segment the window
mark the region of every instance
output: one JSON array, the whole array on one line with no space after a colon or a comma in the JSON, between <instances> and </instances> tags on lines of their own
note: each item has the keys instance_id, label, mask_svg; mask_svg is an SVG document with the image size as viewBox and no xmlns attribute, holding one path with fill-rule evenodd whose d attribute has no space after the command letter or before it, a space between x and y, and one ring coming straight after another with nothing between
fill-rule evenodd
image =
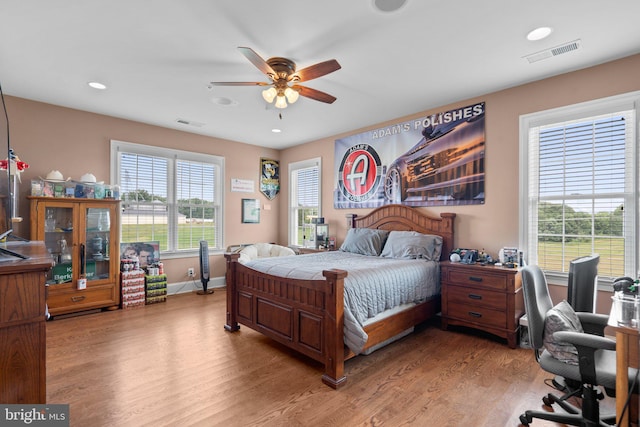
<instances>
[{"instance_id":1,"label":"window","mask_svg":"<svg viewBox=\"0 0 640 427\"><path fill-rule=\"evenodd\" d=\"M637 276L638 261L637 250L639 193L637 183L638 169L638 133L637 110L640 93L636 93L523 116L520 121L520 168L521 196L520 240L529 263L540 265L549 276L566 279L570 260L595 253L601 255L597 275L606 281L619 276Z\"/></svg>"},{"instance_id":2,"label":"window","mask_svg":"<svg viewBox=\"0 0 640 427\"><path fill-rule=\"evenodd\" d=\"M200 240L206 240L212 249L221 249L223 244L222 233L222 183L224 159L220 157L117 141L111 141L112 176L119 186L122 201L121 230L121 242L160 241L160 249L165 255L182 253L191 255L198 249Z\"/></svg>"},{"instance_id":3,"label":"window","mask_svg":"<svg viewBox=\"0 0 640 427\"><path fill-rule=\"evenodd\" d=\"M304 246L304 239L310 239L313 233L312 219L321 216L321 184L321 162L320 158L289 164L290 197L289 240L290 245Z\"/></svg>"}]
</instances>

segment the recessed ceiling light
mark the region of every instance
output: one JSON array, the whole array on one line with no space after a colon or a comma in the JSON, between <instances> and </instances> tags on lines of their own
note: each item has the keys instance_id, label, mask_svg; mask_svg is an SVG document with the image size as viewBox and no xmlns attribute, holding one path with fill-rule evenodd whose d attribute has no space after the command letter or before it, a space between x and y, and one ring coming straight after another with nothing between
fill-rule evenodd
<instances>
[{"instance_id":1,"label":"recessed ceiling light","mask_svg":"<svg viewBox=\"0 0 640 427\"><path fill-rule=\"evenodd\" d=\"M102 90L108 89L107 88L107 86L102 83L93 81L88 83L89 86L95 89Z\"/></svg>"},{"instance_id":2,"label":"recessed ceiling light","mask_svg":"<svg viewBox=\"0 0 640 427\"><path fill-rule=\"evenodd\" d=\"M530 31L527 35L527 39L531 41L535 41L540 40L545 38L551 34L552 30L550 27L540 27Z\"/></svg>"},{"instance_id":3,"label":"recessed ceiling light","mask_svg":"<svg viewBox=\"0 0 640 427\"><path fill-rule=\"evenodd\" d=\"M274 127L271 131L274 133L280 133L282 132L281 129L275 128Z\"/></svg>"}]
</instances>

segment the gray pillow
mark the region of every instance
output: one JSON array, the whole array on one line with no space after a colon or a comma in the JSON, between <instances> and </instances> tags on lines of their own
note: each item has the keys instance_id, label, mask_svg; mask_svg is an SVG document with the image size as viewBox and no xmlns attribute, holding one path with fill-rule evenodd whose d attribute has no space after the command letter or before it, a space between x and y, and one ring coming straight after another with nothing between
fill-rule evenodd
<instances>
[{"instance_id":1,"label":"gray pillow","mask_svg":"<svg viewBox=\"0 0 640 427\"><path fill-rule=\"evenodd\" d=\"M580 321L570 304L564 300L547 312L545 320L545 328L543 338L543 344L546 350L559 360L572 365L578 365L578 352L574 345L557 341L553 338L553 333L560 331L584 332Z\"/></svg>"},{"instance_id":2,"label":"gray pillow","mask_svg":"<svg viewBox=\"0 0 640 427\"><path fill-rule=\"evenodd\" d=\"M424 234L413 231L391 231L380 256L384 257L393 258L418 259L424 259L430 261L439 261L440 259L443 240L441 236Z\"/></svg>"},{"instance_id":3,"label":"gray pillow","mask_svg":"<svg viewBox=\"0 0 640 427\"><path fill-rule=\"evenodd\" d=\"M389 232L385 230L362 228L350 228L348 231L344 241L340 248L340 251L348 252L365 255L379 256L389 233Z\"/></svg>"}]
</instances>

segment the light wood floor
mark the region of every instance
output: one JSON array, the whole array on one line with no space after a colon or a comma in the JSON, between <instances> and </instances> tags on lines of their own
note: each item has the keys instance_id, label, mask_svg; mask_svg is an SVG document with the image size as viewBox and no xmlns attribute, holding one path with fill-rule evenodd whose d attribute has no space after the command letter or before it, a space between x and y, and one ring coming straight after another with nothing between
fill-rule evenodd
<instances>
[{"instance_id":1,"label":"light wood floor","mask_svg":"<svg viewBox=\"0 0 640 427\"><path fill-rule=\"evenodd\" d=\"M520 414L526 409L541 409L541 396L552 390L543 383L549 375L540 370L530 349L508 349L504 341L461 328L442 332L437 321L423 325L413 334L368 356L354 358L346 363L347 384L337 392L321 383L321 366L244 327L237 333L223 331L226 292L217 288L214 295L183 294L169 297L168 302L125 311L105 312L47 322L47 402L70 404L71 426L403 426L518 426ZM533 426L558 426L545 421L534 421Z\"/></svg>"}]
</instances>

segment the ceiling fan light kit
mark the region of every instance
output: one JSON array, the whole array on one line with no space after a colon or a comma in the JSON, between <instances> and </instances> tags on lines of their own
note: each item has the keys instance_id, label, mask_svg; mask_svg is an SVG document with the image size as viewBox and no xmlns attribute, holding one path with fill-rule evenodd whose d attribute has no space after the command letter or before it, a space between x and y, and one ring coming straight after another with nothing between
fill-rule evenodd
<instances>
[{"instance_id":1,"label":"ceiling fan light kit","mask_svg":"<svg viewBox=\"0 0 640 427\"><path fill-rule=\"evenodd\" d=\"M270 58L266 61L250 48L246 47L238 47L241 53L253 64L270 79L272 83L260 82L210 82L214 86L271 86L262 91L262 97L268 103L275 102L275 107L281 109L286 108L288 104L296 103L300 95L318 101L331 104L336 100L335 96L304 86L298 85L297 83L314 79L341 69L340 64L334 59L322 62L300 70L296 72L296 63L286 58L278 57Z\"/></svg>"},{"instance_id":2,"label":"ceiling fan light kit","mask_svg":"<svg viewBox=\"0 0 640 427\"><path fill-rule=\"evenodd\" d=\"M296 90L289 87L287 87L284 92L284 94L289 102L290 104L294 103L298 100L299 96L299 92Z\"/></svg>"},{"instance_id":3,"label":"ceiling fan light kit","mask_svg":"<svg viewBox=\"0 0 640 427\"><path fill-rule=\"evenodd\" d=\"M262 93L263 99L268 103L272 103L277 95L277 90L273 87L269 87L271 88L265 89Z\"/></svg>"},{"instance_id":4,"label":"ceiling fan light kit","mask_svg":"<svg viewBox=\"0 0 640 427\"><path fill-rule=\"evenodd\" d=\"M275 107L281 109L288 107L284 96L277 96L276 98Z\"/></svg>"},{"instance_id":5,"label":"ceiling fan light kit","mask_svg":"<svg viewBox=\"0 0 640 427\"><path fill-rule=\"evenodd\" d=\"M291 104L295 103L299 97L299 93L297 90L293 89L286 84L279 84L279 82L275 82L273 86L269 88L264 90L262 93L263 99L268 103L272 103L275 99L275 108L287 108L287 101Z\"/></svg>"}]
</instances>

